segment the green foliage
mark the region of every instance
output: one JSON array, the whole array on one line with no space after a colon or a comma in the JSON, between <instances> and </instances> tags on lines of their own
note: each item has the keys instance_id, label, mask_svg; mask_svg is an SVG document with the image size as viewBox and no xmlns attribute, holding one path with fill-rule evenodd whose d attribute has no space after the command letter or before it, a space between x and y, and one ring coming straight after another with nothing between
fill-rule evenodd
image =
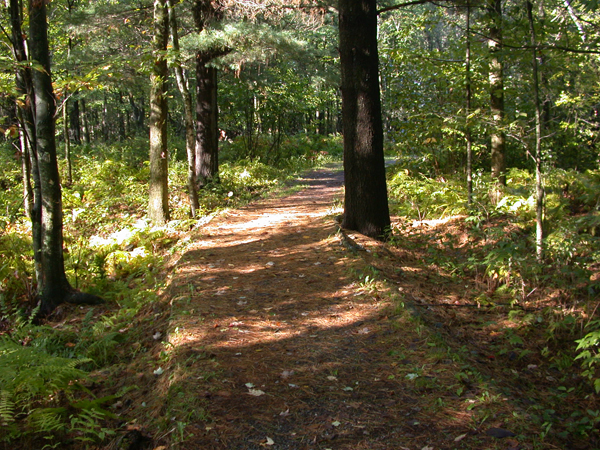
<instances>
[{"instance_id":1,"label":"green foliage","mask_svg":"<svg viewBox=\"0 0 600 450\"><path fill-rule=\"evenodd\" d=\"M101 438L107 433L102 430L101 422L112 415L101 407L108 399L94 399L82 401L78 398L83 394L91 394L80 382L86 378L86 373L77 367L88 361L80 358L74 359L51 355L39 347L26 346L10 338L2 337L0 343L0 415L5 432L2 437L5 442L26 435L38 435L48 440L59 439L68 431L75 432L75 440L90 441ZM72 424L85 424L85 427L75 428Z\"/></svg>"},{"instance_id":2,"label":"green foliage","mask_svg":"<svg viewBox=\"0 0 600 450\"><path fill-rule=\"evenodd\" d=\"M536 260L534 248L535 219L533 195L534 181L530 173L521 169L510 169L507 174L509 185L502 200L495 206L489 203L487 177L476 176L474 180L474 205L459 227L464 236L461 240L437 234L433 230L406 227L394 239L406 247L413 238L415 246L427 249L426 264L444 269L450 274L471 277L482 286L482 292L472 294L478 306L494 307L499 304L512 308L529 302L529 296L540 291L564 292L562 302L593 302L587 308L594 309L600 285L600 279L597 275L600 258L600 239L596 237L598 222L598 176L596 172L577 173L573 171L552 170L545 179L548 196L545 225L545 261L540 265ZM597 374L599 357L597 349L600 344L600 322L592 321L586 328L587 333L581 340L581 317L568 308L543 308L538 314L523 314L521 309L510 310L509 315L518 326L506 329L503 335L505 346L499 354L513 352L519 360L530 356L531 351L524 344L529 332L537 328L548 346L543 355L559 370L573 370L575 355L581 361L584 374L600 393L600 380ZM401 158L400 163L391 170L389 189L394 210L407 219L437 218L466 211L466 193L456 176L448 175L436 179L422 174L434 172L430 164L416 158ZM588 425L597 420L590 416Z\"/></svg>"},{"instance_id":3,"label":"green foliage","mask_svg":"<svg viewBox=\"0 0 600 450\"><path fill-rule=\"evenodd\" d=\"M600 320L596 320L589 323L587 327L588 332L582 339L575 341L578 343L577 350L580 351L576 359L581 360L581 363L584 370L583 374L593 383L596 393L600 393L600 377L598 374L598 365L600 362L600 354L597 349L600 345Z\"/></svg>"},{"instance_id":4,"label":"green foliage","mask_svg":"<svg viewBox=\"0 0 600 450\"><path fill-rule=\"evenodd\" d=\"M20 306L32 298L34 293L32 275L33 270L31 242L30 237L23 233L27 230L20 231L16 227L12 232L4 234L0 234L0 318L10 316L16 313Z\"/></svg>"},{"instance_id":5,"label":"green foliage","mask_svg":"<svg viewBox=\"0 0 600 450\"><path fill-rule=\"evenodd\" d=\"M427 177L418 173L413 175L409 169L404 169L398 164L394 169L388 183L390 195L394 201L394 208L397 213L408 218L421 220L425 219L442 218L466 212L464 205L464 197L461 193L462 188L461 183L456 180L446 180L443 176L436 179Z\"/></svg>"},{"instance_id":6,"label":"green foliage","mask_svg":"<svg viewBox=\"0 0 600 450\"><path fill-rule=\"evenodd\" d=\"M145 305L157 301L162 281L163 259L171 253L182 250L187 243L180 237L198 222L188 218L187 187L187 164L183 161L173 160L170 167L171 205L174 219L167 227L152 228L146 219L148 167L144 160L148 141L133 139L118 146L104 147L80 147L74 162L74 183L63 188L66 272L73 286L100 295L117 307L111 312L98 313L90 308L81 322L53 327L41 325L33 327L31 319L35 288L29 223L22 215L5 216L6 227L0 234L0 301L2 320L11 327L11 336L0 339L0 420L6 429L5 440L46 438L48 445L66 436L84 443L100 442L114 432L105 423L112 415L102 406L114 398L96 399L84 386L88 370L101 369L124 359L129 344L145 331L143 326L133 326L141 321L140 314ZM219 209L243 204L285 184L295 173L328 161L341 152L340 138L304 135L282 139L277 166L268 164L260 158L237 160L235 144L224 149L219 182L207 186L200 191L201 215L208 215ZM22 195L18 178L0 196L0 201L8 200L10 195ZM16 174L18 165L12 162ZM137 351L146 351L142 345Z\"/></svg>"}]
</instances>

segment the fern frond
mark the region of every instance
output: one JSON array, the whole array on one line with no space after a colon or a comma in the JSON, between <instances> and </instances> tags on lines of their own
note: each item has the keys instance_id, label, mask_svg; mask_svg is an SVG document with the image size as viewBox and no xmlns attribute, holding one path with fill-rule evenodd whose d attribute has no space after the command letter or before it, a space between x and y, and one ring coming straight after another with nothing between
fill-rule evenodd
<instances>
[{"instance_id":1,"label":"fern frond","mask_svg":"<svg viewBox=\"0 0 600 450\"><path fill-rule=\"evenodd\" d=\"M16 411L15 403L12 399L11 393L3 389L0 393L0 425L4 425L15 421L15 409Z\"/></svg>"}]
</instances>

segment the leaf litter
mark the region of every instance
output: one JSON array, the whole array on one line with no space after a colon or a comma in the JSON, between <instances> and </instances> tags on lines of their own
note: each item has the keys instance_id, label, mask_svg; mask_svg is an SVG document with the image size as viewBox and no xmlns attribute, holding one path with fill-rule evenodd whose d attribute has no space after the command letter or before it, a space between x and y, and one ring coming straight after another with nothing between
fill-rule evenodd
<instances>
[{"instance_id":1,"label":"leaf litter","mask_svg":"<svg viewBox=\"0 0 600 450\"><path fill-rule=\"evenodd\" d=\"M541 424L532 419L532 405L543 405L544 396L532 396L530 386L538 386L543 373L540 361L524 360L521 365L507 364L510 356L492 354L482 343L491 338L480 333L482 310L442 308L439 304L464 305L465 283L425 270L415 249L395 248L352 233L353 246L346 245L330 206L340 199L341 173L325 169L304 177L305 189L284 197L264 200L218 217L197 231L192 244L178 262L165 295L168 299L185 298L166 309L167 333L159 343L150 337L154 349L145 358L170 376L153 377L137 376L136 361L123 371L122 383L134 382L138 387L119 400L131 406L123 417L131 423L139 424L153 439L154 448L262 449L266 446L280 449L481 449L513 449L596 448L588 438L565 443L552 434L540 441Z\"/></svg>"}]
</instances>

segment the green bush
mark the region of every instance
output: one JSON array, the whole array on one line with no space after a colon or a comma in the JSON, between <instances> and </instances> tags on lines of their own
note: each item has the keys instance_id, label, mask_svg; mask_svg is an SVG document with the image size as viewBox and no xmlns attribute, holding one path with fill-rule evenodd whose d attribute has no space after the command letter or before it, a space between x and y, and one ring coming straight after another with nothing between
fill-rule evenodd
<instances>
[{"instance_id":1,"label":"green bush","mask_svg":"<svg viewBox=\"0 0 600 450\"><path fill-rule=\"evenodd\" d=\"M413 219L437 219L458 214L466 213L464 189L458 180L448 180L442 177L434 179L421 174L412 174L410 170L401 168L397 165L391 175L388 184L390 195L393 200L394 211L399 215Z\"/></svg>"}]
</instances>

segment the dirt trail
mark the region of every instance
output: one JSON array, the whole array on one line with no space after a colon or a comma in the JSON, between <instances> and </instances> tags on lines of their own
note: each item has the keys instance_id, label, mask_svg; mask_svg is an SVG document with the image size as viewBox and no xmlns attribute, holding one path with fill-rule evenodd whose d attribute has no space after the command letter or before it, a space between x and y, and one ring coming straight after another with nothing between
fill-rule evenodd
<instances>
[{"instance_id":1,"label":"dirt trail","mask_svg":"<svg viewBox=\"0 0 600 450\"><path fill-rule=\"evenodd\" d=\"M427 409L424 397L444 395L430 390L425 373L418 372L426 384L416 388L403 374L413 371L411 357L432 350L425 337L406 332L414 327L407 315L394 311L388 294L376 290L367 282L358 283L359 273L368 274L364 258L341 244L332 206L341 195L342 176L339 171L324 169L304 178L307 188L284 198L266 200L225 214L204 227L197 241L178 263L170 288L172 311L169 340L174 353L162 386L172 427L169 435L155 436L155 446L183 441L179 449L392 449L453 448L453 439L465 432L465 418L452 414ZM453 362L441 356L438 363L453 378ZM373 258L379 244L365 240L372 250L358 252Z\"/></svg>"}]
</instances>

